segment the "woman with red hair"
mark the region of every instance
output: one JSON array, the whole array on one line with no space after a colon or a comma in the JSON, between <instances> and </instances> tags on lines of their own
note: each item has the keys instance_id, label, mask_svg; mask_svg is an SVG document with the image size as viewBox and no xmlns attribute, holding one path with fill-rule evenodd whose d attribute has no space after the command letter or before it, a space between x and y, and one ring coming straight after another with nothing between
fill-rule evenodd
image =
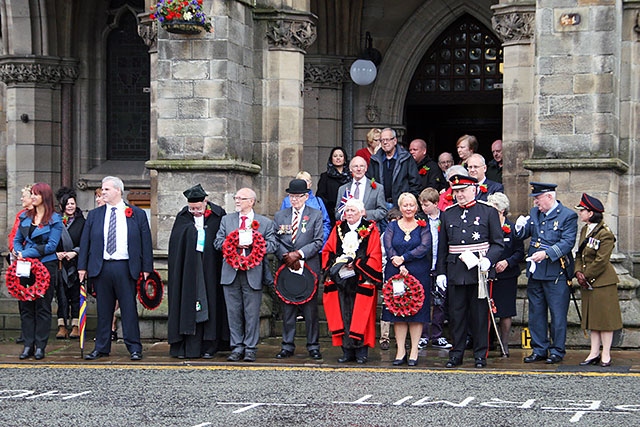
<instances>
[{"instance_id":1,"label":"woman with red hair","mask_svg":"<svg viewBox=\"0 0 640 427\"><path fill-rule=\"evenodd\" d=\"M36 360L44 358L50 330L52 317L51 304L55 285L51 283L56 280L57 257L56 250L62 231L62 220L59 214L55 212L53 191L49 185L43 182L34 184L31 189L32 209L25 212L20 216L20 222L13 242L15 255L18 260L22 260L26 258L37 259L46 267L50 275L50 283L43 296L31 301L20 301L19 305L24 348L19 357L25 359L33 355ZM30 278L19 278L27 283L33 276L33 270Z\"/></svg>"}]
</instances>

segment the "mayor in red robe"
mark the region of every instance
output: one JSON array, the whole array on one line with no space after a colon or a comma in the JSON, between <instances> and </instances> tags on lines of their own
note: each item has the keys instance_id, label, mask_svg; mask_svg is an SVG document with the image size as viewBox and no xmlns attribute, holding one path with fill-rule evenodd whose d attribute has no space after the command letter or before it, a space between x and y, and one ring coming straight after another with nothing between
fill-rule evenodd
<instances>
[{"instance_id":1,"label":"mayor in red robe","mask_svg":"<svg viewBox=\"0 0 640 427\"><path fill-rule=\"evenodd\" d=\"M375 347L375 330L377 295L377 290L382 284L382 259L380 235L375 222L363 219L365 210L362 202L356 199L350 199L345 203L344 216L345 220L336 223L322 252L323 270L325 276L323 302L329 328L334 346L342 346L344 356L338 359L339 363L354 361L360 364L367 363L368 347Z\"/></svg>"}]
</instances>

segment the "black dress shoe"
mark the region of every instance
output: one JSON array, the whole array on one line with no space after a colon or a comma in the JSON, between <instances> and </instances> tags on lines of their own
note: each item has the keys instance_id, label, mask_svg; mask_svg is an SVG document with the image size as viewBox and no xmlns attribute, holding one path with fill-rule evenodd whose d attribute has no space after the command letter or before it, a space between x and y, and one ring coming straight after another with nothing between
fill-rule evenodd
<instances>
[{"instance_id":1,"label":"black dress shoe","mask_svg":"<svg viewBox=\"0 0 640 427\"><path fill-rule=\"evenodd\" d=\"M142 360L143 357L141 352L133 352L132 354L131 352L130 360L134 361L138 361Z\"/></svg>"},{"instance_id":2,"label":"black dress shoe","mask_svg":"<svg viewBox=\"0 0 640 427\"><path fill-rule=\"evenodd\" d=\"M393 366L400 366L406 363L407 362L407 358L406 353L405 356L403 358L399 359L395 359L392 363Z\"/></svg>"},{"instance_id":3,"label":"black dress shoe","mask_svg":"<svg viewBox=\"0 0 640 427\"><path fill-rule=\"evenodd\" d=\"M102 353L96 350L95 350L90 353L86 355L85 355L84 359L87 360L94 360L99 359L99 358L108 356L108 353Z\"/></svg>"},{"instance_id":4,"label":"black dress shoe","mask_svg":"<svg viewBox=\"0 0 640 427\"><path fill-rule=\"evenodd\" d=\"M587 359L579 363L580 366L595 365L596 365L600 362L601 358L599 354L598 356L595 357L590 359Z\"/></svg>"},{"instance_id":5,"label":"black dress shoe","mask_svg":"<svg viewBox=\"0 0 640 427\"><path fill-rule=\"evenodd\" d=\"M368 361L368 357L362 356L364 357L356 357L356 363L359 364L366 364Z\"/></svg>"},{"instance_id":6,"label":"black dress shoe","mask_svg":"<svg viewBox=\"0 0 640 427\"><path fill-rule=\"evenodd\" d=\"M274 357L278 359L284 359L293 356L294 353L292 351L284 349L283 349Z\"/></svg>"},{"instance_id":7,"label":"black dress shoe","mask_svg":"<svg viewBox=\"0 0 640 427\"><path fill-rule=\"evenodd\" d=\"M546 359L545 363L548 364L554 364L562 362L563 358L557 355L553 354L552 354Z\"/></svg>"},{"instance_id":8,"label":"black dress shoe","mask_svg":"<svg viewBox=\"0 0 640 427\"><path fill-rule=\"evenodd\" d=\"M344 363L351 362L356 360L355 356L351 355L343 355L342 357L337 359L337 362L340 363Z\"/></svg>"},{"instance_id":9,"label":"black dress shoe","mask_svg":"<svg viewBox=\"0 0 640 427\"><path fill-rule=\"evenodd\" d=\"M417 366L418 359L408 359L407 365L411 367L413 367Z\"/></svg>"},{"instance_id":10,"label":"black dress shoe","mask_svg":"<svg viewBox=\"0 0 640 427\"><path fill-rule=\"evenodd\" d=\"M531 355L527 356L523 359L524 363L531 363L535 362L542 361L546 360L546 357L544 356L533 353Z\"/></svg>"},{"instance_id":11,"label":"black dress shoe","mask_svg":"<svg viewBox=\"0 0 640 427\"><path fill-rule=\"evenodd\" d=\"M202 354L202 358L205 359L210 359L214 358L214 354L216 353L208 352L206 352Z\"/></svg>"},{"instance_id":12,"label":"black dress shoe","mask_svg":"<svg viewBox=\"0 0 640 427\"><path fill-rule=\"evenodd\" d=\"M28 346L25 346L22 352L19 356L19 360L23 360L33 355L33 348Z\"/></svg>"},{"instance_id":13,"label":"black dress shoe","mask_svg":"<svg viewBox=\"0 0 640 427\"><path fill-rule=\"evenodd\" d=\"M448 368L453 368L462 364L462 360L459 358L455 357L451 357L445 366Z\"/></svg>"},{"instance_id":14,"label":"black dress shoe","mask_svg":"<svg viewBox=\"0 0 640 427\"><path fill-rule=\"evenodd\" d=\"M45 354L44 349L40 348L36 348L34 355L34 357L36 360L40 360L44 358L45 356Z\"/></svg>"},{"instance_id":15,"label":"black dress shoe","mask_svg":"<svg viewBox=\"0 0 640 427\"><path fill-rule=\"evenodd\" d=\"M309 355L312 359L317 360L318 360L322 359L322 355L320 351L316 349L312 350L309 350Z\"/></svg>"},{"instance_id":16,"label":"black dress shoe","mask_svg":"<svg viewBox=\"0 0 640 427\"><path fill-rule=\"evenodd\" d=\"M227 361L230 361L235 362L239 361L243 358L244 354L243 352L238 352L234 351L227 357Z\"/></svg>"},{"instance_id":17,"label":"black dress shoe","mask_svg":"<svg viewBox=\"0 0 640 427\"><path fill-rule=\"evenodd\" d=\"M475 367L478 368L482 368L486 367L487 361L486 363L486 358L480 357L476 358L475 359Z\"/></svg>"}]
</instances>

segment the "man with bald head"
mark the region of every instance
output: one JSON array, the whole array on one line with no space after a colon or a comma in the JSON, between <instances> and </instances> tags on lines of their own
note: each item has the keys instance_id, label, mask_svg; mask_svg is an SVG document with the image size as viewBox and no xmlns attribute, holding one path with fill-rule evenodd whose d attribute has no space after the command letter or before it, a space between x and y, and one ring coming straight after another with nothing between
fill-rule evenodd
<instances>
[{"instance_id":1,"label":"man with bald head","mask_svg":"<svg viewBox=\"0 0 640 427\"><path fill-rule=\"evenodd\" d=\"M478 180L477 193L476 199L481 200L486 202L489 195L499 192L504 193L504 188L502 184L490 180L486 178L486 172L487 168L484 157L479 154L472 154L467 160L467 168L470 175Z\"/></svg>"},{"instance_id":2,"label":"man with bald head","mask_svg":"<svg viewBox=\"0 0 640 427\"><path fill-rule=\"evenodd\" d=\"M420 187L420 191L429 187L439 190L448 187L448 183L441 174L437 163L430 158L427 153L427 143L422 139L414 139L409 146L409 152L415 160L418 170Z\"/></svg>"},{"instance_id":3,"label":"man with bald head","mask_svg":"<svg viewBox=\"0 0 640 427\"><path fill-rule=\"evenodd\" d=\"M263 280L265 270L269 268L266 258L263 253L260 262L251 268L241 265L225 256L222 269L220 282L223 286L224 295L227 308L227 314L230 331L230 344L233 351L226 360L236 362L242 360L253 363L256 359L257 345L259 341L260 308L261 304ZM251 188L242 188L236 192L234 199L236 212L223 216L213 246L218 250L222 250L225 243L236 245L239 254L252 258L254 249L253 240L255 234L259 234L263 237L266 244L266 253L274 253L276 249L276 242L273 222L266 217L255 213L253 209L256 201L256 194ZM233 233L232 238L228 237Z\"/></svg>"},{"instance_id":4,"label":"man with bald head","mask_svg":"<svg viewBox=\"0 0 640 427\"><path fill-rule=\"evenodd\" d=\"M365 159L359 156L355 156L350 162L349 167L352 177L352 181L341 186L338 191L337 196L336 206L345 206L341 201L345 195L348 198L355 198L363 202L365 209L364 217L370 221L376 221L381 233L384 232L387 209L384 196L384 190L382 185L377 183L374 186L366 176L368 167ZM341 219L342 213L337 207L335 214L337 219Z\"/></svg>"},{"instance_id":5,"label":"man with bald head","mask_svg":"<svg viewBox=\"0 0 640 427\"><path fill-rule=\"evenodd\" d=\"M497 140L492 143L491 147L493 159L487 164L487 170L486 175L488 179L502 184L502 170L503 166L502 147L502 140Z\"/></svg>"}]
</instances>

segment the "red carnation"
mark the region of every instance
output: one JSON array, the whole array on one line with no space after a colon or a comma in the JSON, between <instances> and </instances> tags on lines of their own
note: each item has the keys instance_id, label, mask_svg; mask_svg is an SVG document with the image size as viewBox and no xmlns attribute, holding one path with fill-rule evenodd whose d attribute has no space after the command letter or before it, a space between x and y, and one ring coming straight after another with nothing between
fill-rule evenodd
<instances>
[{"instance_id":1,"label":"red carnation","mask_svg":"<svg viewBox=\"0 0 640 427\"><path fill-rule=\"evenodd\" d=\"M509 224L504 224L502 227L502 229L505 234L509 234L511 232L511 228Z\"/></svg>"},{"instance_id":2,"label":"red carnation","mask_svg":"<svg viewBox=\"0 0 640 427\"><path fill-rule=\"evenodd\" d=\"M374 178L372 178L371 181L371 187L372 189L376 189L377 187L377 185Z\"/></svg>"},{"instance_id":3,"label":"red carnation","mask_svg":"<svg viewBox=\"0 0 640 427\"><path fill-rule=\"evenodd\" d=\"M487 193L488 189L487 185L486 184L482 184L478 187L480 188L480 192L485 193Z\"/></svg>"},{"instance_id":4,"label":"red carnation","mask_svg":"<svg viewBox=\"0 0 640 427\"><path fill-rule=\"evenodd\" d=\"M430 169L430 168L425 165L419 170L419 174L423 176L427 174Z\"/></svg>"},{"instance_id":5,"label":"red carnation","mask_svg":"<svg viewBox=\"0 0 640 427\"><path fill-rule=\"evenodd\" d=\"M426 224L426 220L422 219L418 219L420 220L417 220L417 225L421 227L426 227L427 223Z\"/></svg>"},{"instance_id":6,"label":"red carnation","mask_svg":"<svg viewBox=\"0 0 640 427\"><path fill-rule=\"evenodd\" d=\"M131 207L127 207L124 212L126 217L129 218L131 218L133 215L133 209Z\"/></svg>"},{"instance_id":7,"label":"red carnation","mask_svg":"<svg viewBox=\"0 0 640 427\"><path fill-rule=\"evenodd\" d=\"M210 207L208 204L207 206L204 213L204 217L207 218L211 215L212 212Z\"/></svg>"}]
</instances>

